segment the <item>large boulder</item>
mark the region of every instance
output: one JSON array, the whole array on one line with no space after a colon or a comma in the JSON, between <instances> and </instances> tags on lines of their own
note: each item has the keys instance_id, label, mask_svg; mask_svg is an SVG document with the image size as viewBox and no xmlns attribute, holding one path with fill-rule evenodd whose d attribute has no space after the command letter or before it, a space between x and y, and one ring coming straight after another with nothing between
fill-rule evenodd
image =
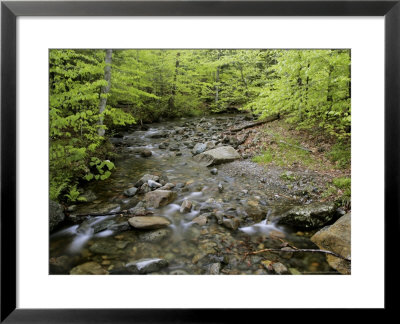
<instances>
[{"instance_id":1,"label":"large boulder","mask_svg":"<svg viewBox=\"0 0 400 324\"><path fill-rule=\"evenodd\" d=\"M168 266L168 261L167 261L163 259L156 258L152 259L142 259L130 262L126 264L126 268L127 268L129 272L136 274L144 274L158 271L162 269L163 268Z\"/></svg>"},{"instance_id":2,"label":"large boulder","mask_svg":"<svg viewBox=\"0 0 400 324\"><path fill-rule=\"evenodd\" d=\"M335 222L333 225L325 227L312 236L311 241L315 243L320 249L328 250L340 255L350 260L351 260L351 213L348 213ZM331 255L327 255L327 260L331 267L343 274L351 274L351 262Z\"/></svg>"},{"instance_id":3,"label":"large boulder","mask_svg":"<svg viewBox=\"0 0 400 324\"><path fill-rule=\"evenodd\" d=\"M50 232L61 222L63 221L65 217L64 213L63 208L61 205L54 201L50 200L49 203L49 228Z\"/></svg>"},{"instance_id":4,"label":"large boulder","mask_svg":"<svg viewBox=\"0 0 400 324\"><path fill-rule=\"evenodd\" d=\"M208 166L220 164L234 161L235 160L240 158L239 154L233 147L229 146L223 146L210 150L206 151L203 153L199 154L194 157L194 160L206 166Z\"/></svg>"},{"instance_id":5,"label":"large boulder","mask_svg":"<svg viewBox=\"0 0 400 324\"><path fill-rule=\"evenodd\" d=\"M175 192L168 190L157 190L146 193L144 197L144 201L146 202L146 206L156 208L160 207L165 206L173 201L176 197L177 196Z\"/></svg>"},{"instance_id":6,"label":"large boulder","mask_svg":"<svg viewBox=\"0 0 400 324\"><path fill-rule=\"evenodd\" d=\"M170 221L166 218L158 216L136 216L138 217L133 217L128 220L129 224L133 227L139 229L157 229L165 227L169 225Z\"/></svg>"},{"instance_id":7,"label":"large boulder","mask_svg":"<svg viewBox=\"0 0 400 324\"><path fill-rule=\"evenodd\" d=\"M336 214L336 210L334 202L329 202L325 203L315 203L307 205L297 206L292 208L284 213L278 217L278 225L289 225L297 228L306 229L311 229L321 227L325 225L333 220Z\"/></svg>"}]
</instances>

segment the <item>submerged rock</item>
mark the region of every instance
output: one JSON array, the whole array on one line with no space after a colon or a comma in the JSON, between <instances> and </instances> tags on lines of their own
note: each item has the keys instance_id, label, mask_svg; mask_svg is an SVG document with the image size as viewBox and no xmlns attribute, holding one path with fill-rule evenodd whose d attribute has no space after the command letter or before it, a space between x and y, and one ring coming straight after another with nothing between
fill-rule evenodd
<instances>
[{"instance_id":1,"label":"submerged rock","mask_svg":"<svg viewBox=\"0 0 400 324\"><path fill-rule=\"evenodd\" d=\"M147 206L150 207L156 208L164 206L172 202L176 197L176 193L168 190L154 190L156 191L149 192L145 194L144 201L145 201Z\"/></svg>"},{"instance_id":2,"label":"submerged rock","mask_svg":"<svg viewBox=\"0 0 400 324\"><path fill-rule=\"evenodd\" d=\"M137 193L138 189L139 188L133 187L131 188L130 188L124 191L124 195L128 197L132 197L133 196Z\"/></svg>"},{"instance_id":3,"label":"submerged rock","mask_svg":"<svg viewBox=\"0 0 400 324\"><path fill-rule=\"evenodd\" d=\"M333 225L325 227L316 233L311 237L311 241L315 243L320 249L328 250L338 254L348 259L351 259L351 213L348 213L335 222ZM343 274L351 274L351 262L345 260L331 255L327 255L327 260L330 266Z\"/></svg>"},{"instance_id":4,"label":"submerged rock","mask_svg":"<svg viewBox=\"0 0 400 324\"><path fill-rule=\"evenodd\" d=\"M101 267L101 265L95 262L88 262L77 266L70 270L70 274L75 275L101 275L108 274L108 271L107 271Z\"/></svg>"},{"instance_id":5,"label":"submerged rock","mask_svg":"<svg viewBox=\"0 0 400 324\"><path fill-rule=\"evenodd\" d=\"M133 217L128 220L129 224L133 227L139 229L156 229L165 227L169 225L170 221L166 218L158 216L136 216L138 217Z\"/></svg>"},{"instance_id":6,"label":"submerged rock","mask_svg":"<svg viewBox=\"0 0 400 324\"><path fill-rule=\"evenodd\" d=\"M159 229L140 234L139 236L139 240L145 242L150 242L154 243L159 242L167 238L172 234L171 230L163 228L164 229Z\"/></svg>"},{"instance_id":7,"label":"submerged rock","mask_svg":"<svg viewBox=\"0 0 400 324\"><path fill-rule=\"evenodd\" d=\"M207 166L208 166L225 163L234 161L235 160L240 158L239 154L233 147L229 146L223 146L211 150L205 151L205 152L195 156L194 159L196 161Z\"/></svg>"},{"instance_id":8,"label":"submerged rock","mask_svg":"<svg viewBox=\"0 0 400 324\"><path fill-rule=\"evenodd\" d=\"M49 200L49 228L50 232L60 223L64 220L65 216L63 211L63 207L55 201Z\"/></svg>"},{"instance_id":9,"label":"submerged rock","mask_svg":"<svg viewBox=\"0 0 400 324\"><path fill-rule=\"evenodd\" d=\"M283 225L288 225L304 229L309 229L321 227L333 220L336 212L335 205L332 201L327 203L317 203L301 206L297 206L292 208L283 214L278 217L278 224Z\"/></svg>"},{"instance_id":10,"label":"submerged rock","mask_svg":"<svg viewBox=\"0 0 400 324\"><path fill-rule=\"evenodd\" d=\"M226 228L234 230L237 230L240 224L240 220L236 218L229 218L231 219L225 218L222 223Z\"/></svg>"},{"instance_id":11,"label":"submerged rock","mask_svg":"<svg viewBox=\"0 0 400 324\"><path fill-rule=\"evenodd\" d=\"M152 155L152 151L147 149L143 149L140 153L141 156L144 157L150 157Z\"/></svg>"},{"instance_id":12,"label":"submerged rock","mask_svg":"<svg viewBox=\"0 0 400 324\"><path fill-rule=\"evenodd\" d=\"M130 262L126 264L126 267L130 273L137 274L144 274L158 271L168 266L168 261L167 261L163 259L155 258L153 259L142 259Z\"/></svg>"}]
</instances>

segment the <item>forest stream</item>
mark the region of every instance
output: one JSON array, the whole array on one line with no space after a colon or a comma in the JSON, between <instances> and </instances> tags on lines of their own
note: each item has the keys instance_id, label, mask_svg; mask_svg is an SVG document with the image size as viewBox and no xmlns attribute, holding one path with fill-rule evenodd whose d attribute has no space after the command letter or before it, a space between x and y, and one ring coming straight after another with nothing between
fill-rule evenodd
<instances>
[{"instance_id":1,"label":"forest stream","mask_svg":"<svg viewBox=\"0 0 400 324\"><path fill-rule=\"evenodd\" d=\"M103 181L91 181L86 189L87 202L69 206L66 221L50 235L50 274L77 274L87 272L99 274L267 274L339 274L326 262L326 255L322 253L294 252L290 250L293 246L299 249L319 249L310 239L312 231L302 231L287 225L278 224L278 217L293 206L312 203L312 198L296 197L279 177L282 172L271 167L265 171L265 177L258 172L260 166L248 159L240 158L231 162L208 166L196 160L196 149L201 150L224 146L223 133L228 129L247 122L245 115L215 115L204 118L186 118L150 124L148 129L122 133L110 139L118 153L114 162L116 169L109 178ZM155 224L139 224L144 217L155 217ZM266 248L282 250L251 254ZM145 197L148 192L156 193L145 201ZM162 198L156 195L162 191Z\"/></svg>"}]
</instances>

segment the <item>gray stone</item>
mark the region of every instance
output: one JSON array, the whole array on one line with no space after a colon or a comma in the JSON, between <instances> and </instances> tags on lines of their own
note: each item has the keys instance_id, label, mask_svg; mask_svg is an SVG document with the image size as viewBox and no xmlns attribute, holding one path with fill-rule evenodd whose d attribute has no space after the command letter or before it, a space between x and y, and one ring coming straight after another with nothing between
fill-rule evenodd
<instances>
[{"instance_id":1,"label":"gray stone","mask_svg":"<svg viewBox=\"0 0 400 324\"><path fill-rule=\"evenodd\" d=\"M351 260L351 213L348 213L335 222L333 225L325 227L316 233L311 237L311 241L315 243L320 249L329 250ZM327 255L327 260L331 267L343 274L351 274L351 262L345 260L331 255Z\"/></svg>"},{"instance_id":2,"label":"gray stone","mask_svg":"<svg viewBox=\"0 0 400 324\"><path fill-rule=\"evenodd\" d=\"M136 182L134 186L138 188L142 186L143 184L148 182L148 180L152 180L158 182L160 179L160 177L155 175L148 174L144 174L141 179Z\"/></svg>"},{"instance_id":3,"label":"gray stone","mask_svg":"<svg viewBox=\"0 0 400 324\"><path fill-rule=\"evenodd\" d=\"M225 218L222 223L226 228L234 230L237 230L240 224L240 220L236 218L231 218L229 219Z\"/></svg>"},{"instance_id":4,"label":"gray stone","mask_svg":"<svg viewBox=\"0 0 400 324\"><path fill-rule=\"evenodd\" d=\"M163 259L155 258L153 259L142 259L130 262L126 264L126 268L127 268L129 272L136 274L144 274L158 271L168 266L168 262Z\"/></svg>"},{"instance_id":5,"label":"gray stone","mask_svg":"<svg viewBox=\"0 0 400 324\"><path fill-rule=\"evenodd\" d=\"M293 207L288 211L278 217L278 224L283 225L288 225L304 229L311 229L321 227L334 219L336 210L335 209L335 204L332 202L328 202L326 203L315 203L307 205Z\"/></svg>"},{"instance_id":6,"label":"gray stone","mask_svg":"<svg viewBox=\"0 0 400 324\"><path fill-rule=\"evenodd\" d=\"M196 155L194 158L195 161L207 166L215 165L234 161L235 160L240 158L239 154L233 147L229 146L223 146L210 150L206 151L203 153Z\"/></svg>"},{"instance_id":7,"label":"gray stone","mask_svg":"<svg viewBox=\"0 0 400 324\"><path fill-rule=\"evenodd\" d=\"M192 154L195 155L202 153L207 150L207 145L204 143L197 143L192 150Z\"/></svg>"},{"instance_id":8,"label":"gray stone","mask_svg":"<svg viewBox=\"0 0 400 324\"><path fill-rule=\"evenodd\" d=\"M210 173L214 175L218 174L218 169L214 168L210 170Z\"/></svg>"},{"instance_id":9,"label":"gray stone","mask_svg":"<svg viewBox=\"0 0 400 324\"><path fill-rule=\"evenodd\" d=\"M272 263L272 267L275 273L278 274L288 274L289 272L286 266L279 262L274 262L276 263Z\"/></svg>"},{"instance_id":10,"label":"gray stone","mask_svg":"<svg viewBox=\"0 0 400 324\"><path fill-rule=\"evenodd\" d=\"M140 154L142 157L150 157L152 154L151 150L145 149L143 149Z\"/></svg>"},{"instance_id":11,"label":"gray stone","mask_svg":"<svg viewBox=\"0 0 400 324\"><path fill-rule=\"evenodd\" d=\"M170 221L166 218L158 216L136 216L138 217L133 217L128 220L129 224L133 227L139 229L156 229L165 227L169 225Z\"/></svg>"},{"instance_id":12,"label":"gray stone","mask_svg":"<svg viewBox=\"0 0 400 324\"><path fill-rule=\"evenodd\" d=\"M124 191L124 195L128 197L132 197L133 196L137 193L138 189L139 188L133 187L131 188L130 188Z\"/></svg>"},{"instance_id":13,"label":"gray stone","mask_svg":"<svg viewBox=\"0 0 400 324\"><path fill-rule=\"evenodd\" d=\"M192 223L197 224L201 226L203 226L207 224L208 220L207 216L205 215L207 214L203 214L197 217L192 220Z\"/></svg>"},{"instance_id":14,"label":"gray stone","mask_svg":"<svg viewBox=\"0 0 400 324\"><path fill-rule=\"evenodd\" d=\"M146 135L147 138L164 138L169 136L169 132L168 131L160 130L161 131L154 132Z\"/></svg>"},{"instance_id":15,"label":"gray stone","mask_svg":"<svg viewBox=\"0 0 400 324\"><path fill-rule=\"evenodd\" d=\"M65 216L63 211L63 207L55 201L49 200L49 228L50 232L60 223L64 220Z\"/></svg>"},{"instance_id":16,"label":"gray stone","mask_svg":"<svg viewBox=\"0 0 400 324\"><path fill-rule=\"evenodd\" d=\"M147 185L148 183L148 185L152 190L162 187L162 185L161 184L157 182L152 180L148 180Z\"/></svg>"}]
</instances>

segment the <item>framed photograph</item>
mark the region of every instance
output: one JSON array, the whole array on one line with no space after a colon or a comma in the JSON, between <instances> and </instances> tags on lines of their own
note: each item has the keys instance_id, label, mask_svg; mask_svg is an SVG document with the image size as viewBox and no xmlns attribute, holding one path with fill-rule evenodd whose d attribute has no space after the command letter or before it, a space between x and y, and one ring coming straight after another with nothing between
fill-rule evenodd
<instances>
[{"instance_id":1,"label":"framed photograph","mask_svg":"<svg viewBox=\"0 0 400 324\"><path fill-rule=\"evenodd\" d=\"M396 280L391 262L396 251L391 239L399 234L399 107L400 3L396 1L258 1L2 1L1 11L1 321L6 323L35 322L67 323L104 322L224 322L235 317L238 311L262 312L267 309L354 308L392 309L394 301L388 297Z\"/></svg>"}]
</instances>

